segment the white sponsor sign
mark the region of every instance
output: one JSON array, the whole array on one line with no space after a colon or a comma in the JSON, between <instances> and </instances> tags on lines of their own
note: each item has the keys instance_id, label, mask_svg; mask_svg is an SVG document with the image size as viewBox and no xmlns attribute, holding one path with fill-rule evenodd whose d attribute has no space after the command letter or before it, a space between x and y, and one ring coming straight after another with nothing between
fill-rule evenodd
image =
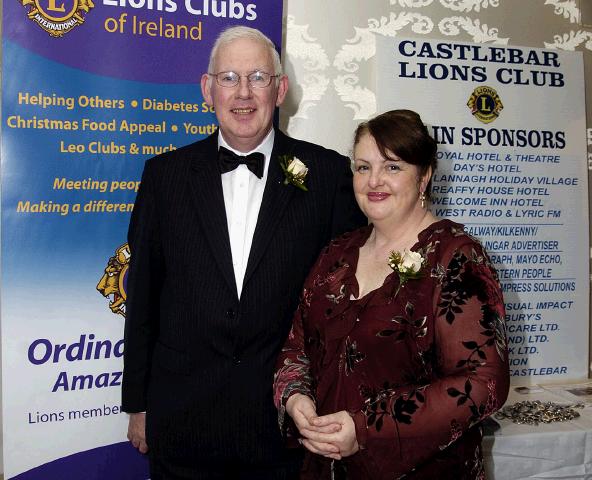
<instances>
[{"instance_id":1,"label":"white sponsor sign","mask_svg":"<svg viewBox=\"0 0 592 480\"><path fill-rule=\"evenodd\" d=\"M439 217L447 217L464 224L467 231L480 239L489 253L498 271L505 299L512 383L547 383L587 378L589 309L588 206L583 60L581 53L460 42L377 37L377 95L379 112L403 108L418 112L439 143L438 168L433 178L433 212Z\"/></svg>"}]
</instances>

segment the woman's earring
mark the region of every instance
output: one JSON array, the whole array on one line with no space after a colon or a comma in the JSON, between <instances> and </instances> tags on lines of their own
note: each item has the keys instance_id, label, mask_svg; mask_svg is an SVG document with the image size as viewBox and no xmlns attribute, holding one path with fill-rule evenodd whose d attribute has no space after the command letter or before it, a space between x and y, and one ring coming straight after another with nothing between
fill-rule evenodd
<instances>
[{"instance_id":1,"label":"woman's earring","mask_svg":"<svg viewBox=\"0 0 592 480\"><path fill-rule=\"evenodd\" d=\"M421 202L421 208L425 210L426 198L425 192L421 191L423 192L420 192L419 198Z\"/></svg>"}]
</instances>

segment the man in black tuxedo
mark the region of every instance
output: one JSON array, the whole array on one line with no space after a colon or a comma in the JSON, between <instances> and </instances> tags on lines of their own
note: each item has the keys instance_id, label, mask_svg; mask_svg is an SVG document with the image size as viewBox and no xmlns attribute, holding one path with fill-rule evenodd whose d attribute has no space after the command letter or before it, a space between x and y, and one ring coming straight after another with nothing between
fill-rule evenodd
<instances>
[{"instance_id":1,"label":"man in black tuxedo","mask_svg":"<svg viewBox=\"0 0 592 480\"><path fill-rule=\"evenodd\" d=\"M348 159L322 147L288 137L272 126L275 108L283 102L289 85L272 42L259 31L246 27L234 27L223 32L212 49L208 71L201 79L203 97L215 109L220 130L206 139L150 159L146 163L129 230L131 261L127 289L123 391L123 410L130 414L128 437L141 452L149 452L152 479L287 479L297 477L301 453L284 448L271 395L275 359L288 333L304 279L323 246L336 235L365 223L353 197Z\"/></svg>"}]
</instances>

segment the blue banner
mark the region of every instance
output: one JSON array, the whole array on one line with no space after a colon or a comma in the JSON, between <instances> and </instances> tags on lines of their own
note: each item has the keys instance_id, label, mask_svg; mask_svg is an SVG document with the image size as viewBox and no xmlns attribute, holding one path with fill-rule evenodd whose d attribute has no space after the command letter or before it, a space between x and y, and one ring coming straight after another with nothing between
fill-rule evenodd
<instances>
[{"instance_id":1,"label":"blue banner","mask_svg":"<svg viewBox=\"0 0 592 480\"><path fill-rule=\"evenodd\" d=\"M209 51L219 32L229 25L242 24L260 29L280 47L282 18L281 4L273 0L234 1L198 0L80 0L11 0L3 5L2 214L2 346L4 471L6 479L144 479L148 477L146 460L126 443L127 416L120 410L120 395L128 254L126 239L127 227L145 159L195 141L215 131L217 118L202 98L199 82L207 67Z\"/></svg>"}]
</instances>

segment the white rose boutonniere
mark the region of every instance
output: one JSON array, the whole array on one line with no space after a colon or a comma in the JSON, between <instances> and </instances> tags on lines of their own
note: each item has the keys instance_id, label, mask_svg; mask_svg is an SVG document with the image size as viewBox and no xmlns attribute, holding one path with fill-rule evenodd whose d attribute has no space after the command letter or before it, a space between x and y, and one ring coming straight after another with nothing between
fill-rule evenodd
<instances>
[{"instance_id":1,"label":"white rose boutonniere","mask_svg":"<svg viewBox=\"0 0 592 480\"><path fill-rule=\"evenodd\" d=\"M405 249L402 253L392 251L388 258L388 265L398 274L400 282L398 290L409 280L421 278L423 276L422 269L425 262L425 258L420 253Z\"/></svg>"},{"instance_id":2,"label":"white rose boutonniere","mask_svg":"<svg viewBox=\"0 0 592 480\"><path fill-rule=\"evenodd\" d=\"M280 164L285 176L284 184L286 185L291 184L304 191L309 191L304 184L305 179L308 172L308 169L304 163L296 157L287 155L279 156L280 160Z\"/></svg>"}]
</instances>

